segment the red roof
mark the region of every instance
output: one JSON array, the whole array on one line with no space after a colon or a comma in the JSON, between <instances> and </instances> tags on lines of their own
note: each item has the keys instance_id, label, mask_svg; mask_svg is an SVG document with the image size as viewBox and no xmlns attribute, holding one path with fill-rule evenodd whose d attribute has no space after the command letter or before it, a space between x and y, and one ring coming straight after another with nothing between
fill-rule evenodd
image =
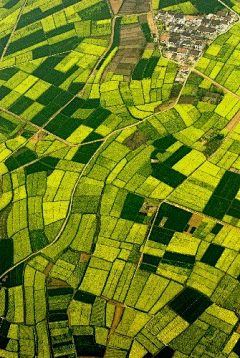
<instances>
[{"instance_id":1,"label":"red roof","mask_svg":"<svg viewBox=\"0 0 240 358\"><path fill-rule=\"evenodd\" d=\"M187 51L187 49L185 48L178 48L177 51L179 53L186 53Z\"/></svg>"},{"instance_id":2,"label":"red roof","mask_svg":"<svg viewBox=\"0 0 240 358\"><path fill-rule=\"evenodd\" d=\"M190 15L186 15L185 19L186 18L188 20L192 20L196 18L196 16Z\"/></svg>"},{"instance_id":3,"label":"red roof","mask_svg":"<svg viewBox=\"0 0 240 358\"><path fill-rule=\"evenodd\" d=\"M162 41L167 42L169 40L170 36L168 35L162 35L160 39Z\"/></svg>"}]
</instances>

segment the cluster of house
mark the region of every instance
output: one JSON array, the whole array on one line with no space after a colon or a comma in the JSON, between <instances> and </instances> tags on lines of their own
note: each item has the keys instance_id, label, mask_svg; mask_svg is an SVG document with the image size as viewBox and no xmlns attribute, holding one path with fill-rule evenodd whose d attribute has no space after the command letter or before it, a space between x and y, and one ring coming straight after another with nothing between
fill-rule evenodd
<instances>
[{"instance_id":1,"label":"cluster of house","mask_svg":"<svg viewBox=\"0 0 240 358\"><path fill-rule=\"evenodd\" d=\"M186 15L180 12L160 10L156 16L156 20L159 20L163 26L163 30L160 36L160 44L161 44L164 56L180 63L187 65L192 65L199 59L205 46L214 40L219 34L228 30L229 26L239 19L237 17L234 13L231 14L225 11L219 11L215 14L201 15Z\"/></svg>"}]
</instances>

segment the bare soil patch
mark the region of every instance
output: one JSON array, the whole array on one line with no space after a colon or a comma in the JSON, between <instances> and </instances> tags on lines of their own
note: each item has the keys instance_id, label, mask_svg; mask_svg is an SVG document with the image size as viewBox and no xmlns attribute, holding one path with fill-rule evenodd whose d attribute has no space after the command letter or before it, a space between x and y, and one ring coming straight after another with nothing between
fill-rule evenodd
<instances>
[{"instance_id":1,"label":"bare soil patch","mask_svg":"<svg viewBox=\"0 0 240 358\"><path fill-rule=\"evenodd\" d=\"M119 13L122 14L136 14L145 13L149 11L150 9L150 2L145 0L124 0Z\"/></svg>"},{"instance_id":2,"label":"bare soil patch","mask_svg":"<svg viewBox=\"0 0 240 358\"><path fill-rule=\"evenodd\" d=\"M113 12L114 14L114 15L118 14L120 8L123 2L123 0L110 0L110 4Z\"/></svg>"}]
</instances>

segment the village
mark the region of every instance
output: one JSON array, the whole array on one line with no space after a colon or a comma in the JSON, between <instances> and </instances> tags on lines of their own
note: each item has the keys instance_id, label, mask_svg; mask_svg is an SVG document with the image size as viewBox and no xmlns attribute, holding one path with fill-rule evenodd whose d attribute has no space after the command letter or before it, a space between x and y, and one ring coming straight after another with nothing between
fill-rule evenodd
<instances>
[{"instance_id":1,"label":"village","mask_svg":"<svg viewBox=\"0 0 240 358\"><path fill-rule=\"evenodd\" d=\"M160 32L160 36L159 40L162 48L162 54L167 58L182 64L183 70L187 72L188 66L192 66L200 57L204 49L221 33L226 32L229 28L238 18L235 14L224 11L219 11L215 14L201 15L185 15L184 13L172 11L166 11L160 10L156 16L156 20L159 24Z\"/></svg>"}]
</instances>

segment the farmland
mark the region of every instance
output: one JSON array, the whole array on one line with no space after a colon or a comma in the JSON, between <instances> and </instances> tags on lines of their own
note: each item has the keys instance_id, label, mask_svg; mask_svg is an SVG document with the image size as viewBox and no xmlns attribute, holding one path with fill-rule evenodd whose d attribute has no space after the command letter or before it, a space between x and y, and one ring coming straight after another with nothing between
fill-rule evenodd
<instances>
[{"instance_id":1,"label":"farmland","mask_svg":"<svg viewBox=\"0 0 240 358\"><path fill-rule=\"evenodd\" d=\"M0 8L0 357L78 358L163 358L206 357L237 358L240 354L240 156L239 20L235 21L239 8L238 1L168 0L141 1L131 0L80 0L24 1L2 0ZM160 39L161 25L155 16L159 11L163 14L169 12L180 18L214 22L219 15L218 31L191 66L164 56Z\"/></svg>"},{"instance_id":2,"label":"farmland","mask_svg":"<svg viewBox=\"0 0 240 358\"><path fill-rule=\"evenodd\" d=\"M216 39L213 43L207 50L203 57L198 61L197 67L200 71L224 86L231 91L239 95L240 92L239 87L237 80L239 73L239 24L236 24L230 31Z\"/></svg>"}]
</instances>

